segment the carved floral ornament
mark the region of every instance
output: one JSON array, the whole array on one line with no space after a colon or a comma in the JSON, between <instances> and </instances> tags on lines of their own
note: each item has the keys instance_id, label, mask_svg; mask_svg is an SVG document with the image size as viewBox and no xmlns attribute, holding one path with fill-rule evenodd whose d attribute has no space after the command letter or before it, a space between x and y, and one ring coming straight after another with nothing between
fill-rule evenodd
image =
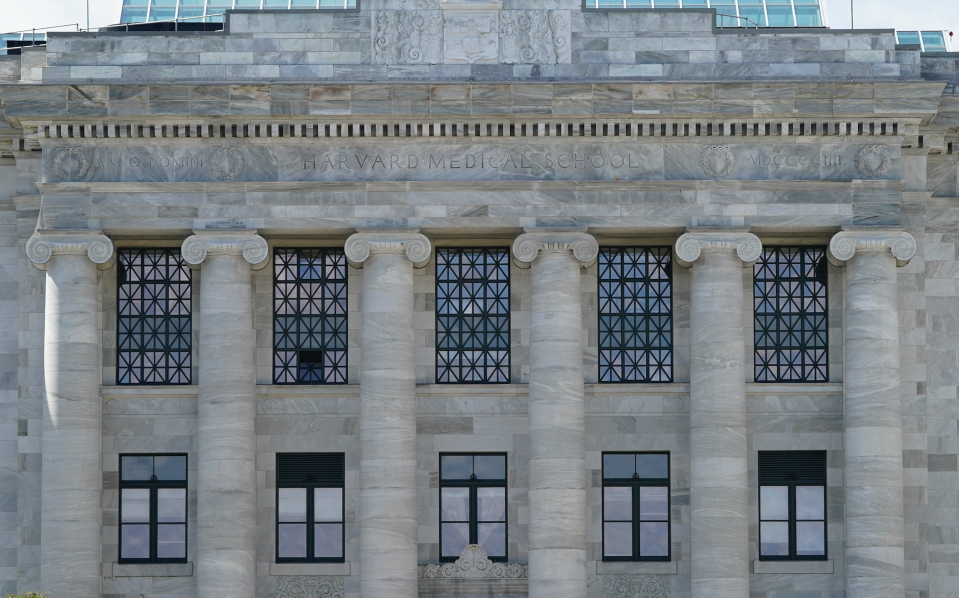
<instances>
[{"instance_id":1,"label":"carved floral ornament","mask_svg":"<svg viewBox=\"0 0 959 598\"><path fill-rule=\"evenodd\" d=\"M676 255L679 265L687 267L697 260L704 253L734 253L745 263L755 262L760 257L762 250L762 244L757 236L746 231L733 229L709 231L692 230L680 236L676 243Z\"/></svg>"},{"instance_id":2,"label":"carved floral ornament","mask_svg":"<svg viewBox=\"0 0 959 598\"><path fill-rule=\"evenodd\" d=\"M881 252L890 251L897 261L897 265L902 266L906 265L914 256L917 250L917 244L915 238L901 228L847 228L833 236L829 245L829 250L832 257L841 262L849 261L856 253L869 252Z\"/></svg>"},{"instance_id":3,"label":"carved floral ornament","mask_svg":"<svg viewBox=\"0 0 959 598\"><path fill-rule=\"evenodd\" d=\"M276 591L275 598L346 598L344 578L340 576L281 576L276 578Z\"/></svg>"},{"instance_id":4,"label":"carved floral ornament","mask_svg":"<svg viewBox=\"0 0 959 598\"><path fill-rule=\"evenodd\" d=\"M603 598L668 598L670 594L670 581L669 576L663 575L605 575L603 579Z\"/></svg>"},{"instance_id":5,"label":"carved floral ornament","mask_svg":"<svg viewBox=\"0 0 959 598\"><path fill-rule=\"evenodd\" d=\"M432 579L528 579L528 566L515 563L506 563L492 562L487 553L480 545L470 544L463 549L458 559L454 563L436 564L429 564L418 569L418 577Z\"/></svg>"},{"instance_id":6,"label":"carved floral ornament","mask_svg":"<svg viewBox=\"0 0 959 598\"><path fill-rule=\"evenodd\" d=\"M704 173L708 176L716 179L723 178L729 175L735 167L736 162L729 146L725 145L712 145L705 148L700 160L700 165Z\"/></svg>"},{"instance_id":7,"label":"carved floral ornament","mask_svg":"<svg viewBox=\"0 0 959 598\"><path fill-rule=\"evenodd\" d=\"M106 269L112 266L114 255L114 248L111 240L99 231L89 230L67 231L53 231L37 230L26 243L26 255L39 270L46 270L46 265L53 256L76 255L85 255L101 269Z\"/></svg>"},{"instance_id":8,"label":"carved floral ornament","mask_svg":"<svg viewBox=\"0 0 959 598\"><path fill-rule=\"evenodd\" d=\"M890 169L892 160L887 148L882 145L868 145L863 147L857 152L855 160L855 165L858 171L865 176L870 177L877 177L883 175Z\"/></svg>"},{"instance_id":9,"label":"carved floral ornament","mask_svg":"<svg viewBox=\"0 0 959 598\"><path fill-rule=\"evenodd\" d=\"M593 236L581 231L528 231L516 238L512 245L512 253L519 267L528 267L539 255L547 253L571 253L573 257L582 263L584 267L588 267L597 257L599 250L598 242Z\"/></svg>"},{"instance_id":10,"label":"carved floral ornament","mask_svg":"<svg viewBox=\"0 0 959 598\"><path fill-rule=\"evenodd\" d=\"M410 261L418 268L425 267L429 262L432 248L429 239L415 231L370 231L357 233L348 238L344 246L344 251L347 258L354 267L360 267L371 255L380 254L405 254Z\"/></svg>"},{"instance_id":11,"label":"carved floral ornament","mask_svg":"<svg viewBox=\"0 0 959 598\"><path fill-rule=\"evenodd\" d=\"M208 255L241 255L255 270L266 266L269 255L269 248L267 242L253 230L229 231L212 231L198 230L184 241L181 247L181 251L185 261L192 267L197 267L204 262Z\"/></svg>"}]
</instances>

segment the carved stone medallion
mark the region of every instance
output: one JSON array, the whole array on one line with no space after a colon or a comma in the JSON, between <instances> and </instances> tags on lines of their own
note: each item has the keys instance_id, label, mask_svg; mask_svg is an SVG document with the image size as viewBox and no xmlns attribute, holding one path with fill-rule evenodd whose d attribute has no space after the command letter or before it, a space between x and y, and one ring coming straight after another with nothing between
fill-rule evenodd
<instances>
[{"instance_id":1,"label":"carved stone medallion","mask_svg":"<svg viewBox=\"0 0 959 598\"><path fill-rule=\"evenodd\" d=\"M856 155L855 164L858 171L865 176L870 177L877 177L887 173L891 165L891 157L887 149L881 145L868 145L861 148Z\"/></svg>"},{"instance_id":2,"label":"carved stone medallion","mask_svg":"<svg viewBox=\"0 0 959 598\"><path fill-rule=\"evenodd\" d=\"M494 562L488 558L487 552L479 545L472 544L465 547L456 561L452 563L438 564L429 564L418 569L418 577L434 579L523 579L528 578L528 566L515 563L506 563Z\"/></svg>"},{"instance_id":3,"label":"carved stone medallion","mask_svg":"<svg viewBox=\"0 0 959 598\"><path fill-rule=\"evenodd\" d=\"M669 576L663 575L608 575L603 577L603 598L668 598L670 594L670 581Z\"/></svg>"},{"instance_id":4,"label":"carved stone medallion","mask_svg":"<svg viewBox=\"0 0 959 598\"><path fill-rule=\"evenodd\" d=\"M276 580L276 598L345 598L346 594L345 589L344 578L339 576L278 576Z\"/></svg>"},{"instance_id":5,"label":"carved stone medallion","mask_svg":"<svg viewBox=\"0 0 959 598\"><path fill-rule=\"evenodd\" d=\"M373 17L374 28L373 59L374 64L437 64L443 62L444 34L443 12L439 10L405 10L403 11L377 11Z\"/></svg>"},{"instance_id":6,"label":"carved stone medallion","mask_svg":"<svg viewBox=\"0 0 959 598\"><path fill-rule=\"evenodd\" d=\"M84 154L83 150L76 148L61 148L54 153L53 167L55 175L61 180L76 181L82 180L88 173L91 165L89 160Z\"/></svg>"},{"instance_id":7,"label":"carved stone medallion","mask_svg":"<svg viewBox=\"0 0 959 598\"><path fill-rule=\"evenodd\" d=\"M213 176L214 180L226 182L235 180L242 173L245 168L245 159L242 153L236 148L222 147L214 150L209 160L210 170Z\"/></svg>"},{"instance_id":8,"label":"carved stone medallion","mask_svg":"<svg viewBox=\"0 0 959 598\"><path fill-rule=\"evenodd\" d=\"M735 166L735 159L731 151L729 146L712 145L706 148L702 154L700 164L703 171L707 176L717 179L726 177L730 174Z\"/></svg>"}]
</instances>

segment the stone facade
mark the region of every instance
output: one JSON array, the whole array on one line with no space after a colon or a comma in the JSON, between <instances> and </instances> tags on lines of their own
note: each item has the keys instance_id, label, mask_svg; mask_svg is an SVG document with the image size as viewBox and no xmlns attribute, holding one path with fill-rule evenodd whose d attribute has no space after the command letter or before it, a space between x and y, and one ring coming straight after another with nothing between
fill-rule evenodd
<instances>
[{"instance_id":1,"label":"stone facade","mask_svg":"<svg viewBox=\"0 0 959 598\"><path fill-rule=\"evenodd\" d=\"M477 596L557 598L950 598L959 586L959 343L959 56L895 45L893 31L715 29L712 11L586 11L572 0L483 1L375 0L354 11L232 11L222 33L51 33L48 45L0 61L0 594L42 590L54 598L349 598ZM799 383L759 382L754 370L753 264L765 246L827 246L828 379ZM510 251L510 382L494 384L437 384L437 248L488 247ZM192 269L191 385L118 385L118 250L137 248L178 248ZM597 251L627 245L672 248L672 382L601 383ZM288 247L344 249L346 258L346 383L274 385L273 250ZM182 563L119 564L119 455L131 453L187 454L187 560ZM758 453L789 450L826 450L827 560L771 561L759 559ZM344 453L344 562L277 563L277 453ZM603 561L603 452L669 452L670 561ZM478 545L440 563L440 453L506 452L508 563L493 562Z\"/></svg>"}]
</instances>

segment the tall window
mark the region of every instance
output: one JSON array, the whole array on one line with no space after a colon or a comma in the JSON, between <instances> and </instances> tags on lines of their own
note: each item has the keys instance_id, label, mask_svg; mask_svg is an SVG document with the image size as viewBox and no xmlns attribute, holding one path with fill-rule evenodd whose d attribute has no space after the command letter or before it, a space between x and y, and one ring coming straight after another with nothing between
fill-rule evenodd
<instances>
[{"instance_id":1,"label":"tall window","mask_svg":"<svg viewBox=\"0 0 959 598\"><path fill-rule=\"evenodd\" d=\"M670 561L670 526L669 453L603 453L603 561Z\"/></svg>"},{"instance_id":2,"label":"tall window","mask_svg":"<svg viewBox=\"0 0 959 598\"><path fill-rule=\"evenodd\" d=\"M467 544L477 544L483 547L492 561L507 561L507 523L506 468L507 462L505 454L445 454L440 456L440 496L441 506L440 529L440 552L442 561L455 561Z\"/></svg>"},{"instance_id":3,"label":"tall window","mask_svg":"<svg viewBox=\"0 0 959 598\"><path fill-rule=\"evenodd\" d=\"M509 383L510 376L509 252L505 249L441 249L436 251L436 341L437 353L436 380L440 383Z\"/></svg>"},{"instance_id":4,"label":"tall window","mask_svg":"<svg viewBox=\"0 0 959 598\"><path fill-rule=\"evenodd\" d=\"M117 384L191 384L191 271L177 249L121 249L118 253L118 339Z\"/></svg>"},{"instance_id":5,"label":"tall window","mask_svg":"<svg viewBox=\"0 0 959 598\"><path fill-rule=\"evenodd\" d=\"M186 562L187 517L187 455L120 455L119 563L143 563Z\"/></svg>"},{"instance_id":6,"label":"tall window","mask_svg":"<svg viewBox=\"0 0 959 598\"><path fill-rule=\"evenodd\" d=\"M759 453L760 559L765 560L825 560L827 556L826 501L825 496L826 474L826 451L771 451Z\"/></svg>"},{"instance_id":7,"label":"tall window","mask_svg":"<svg viewBox=\"0 0 959 598\"><path fill-rule=\"evenodd\" d=\"M276 562L342 562L344 558L344 497L345 463L343 454L317 453L277 454L277 511Z\"/></svg>"},{"instance_id":8,"label":"tall window","mask_svg":"<svg viewBox=\"0 0 959 598\"><path fill-rule=\"evenodd\" d=\"M599 382L671 382L673 375L672 296L672 274L671 249L667 247L647 248L623 247L601 248L598 259L599 271Z\"/></svg>"},{"instance_id":9,"label":"tall window","mask_svg":"<svg viewBox=\"0 0 959 598\"><path fill-rule=\"evenodd\" d=\"M827 264L824 247L767 247L754 266L754 291L755 381L760 382L804 382L828 380L827 348L828 317L827 306Z\"/></svg>"},{"instance_id":10,"label":"tall window","mask_svg":"<svg viewBox=\"0 0 959 598\"><path fill-rule=\"evenodd\" d=\"M274 382L278 384L324 384L347 383L347 265L344 252L339 249L274 249Z\"/></svg>"}]
</instances>

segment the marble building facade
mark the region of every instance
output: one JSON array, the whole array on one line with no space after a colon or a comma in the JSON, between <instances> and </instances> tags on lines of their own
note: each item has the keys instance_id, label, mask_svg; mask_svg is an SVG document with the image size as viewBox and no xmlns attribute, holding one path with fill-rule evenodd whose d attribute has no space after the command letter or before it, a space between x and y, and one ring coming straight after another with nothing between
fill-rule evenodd
<instances>
[{"instance_id":1,"label":"marble building facade","mask_svg":"<svg viewBox=\"0 0 959 598\"><path fill-rule=\"evenodd\" d=\"M376 0L351 11L230 11L223 33L51 33L47 46L0 59L0 539L0 594L38 589L55 598L347 598L479 596L546 598L949 598L959 586L959 255L959 57L895 45L894 31L715 28L714 10L589 10L566 0L459 2ZM449 264L479 256L467 276ZM631 335L610 333L612 320L631 325ZM767 327L800 321L796 334ZM163 334L130 331L160 322Z\"/></svg>"}]
</instances>

